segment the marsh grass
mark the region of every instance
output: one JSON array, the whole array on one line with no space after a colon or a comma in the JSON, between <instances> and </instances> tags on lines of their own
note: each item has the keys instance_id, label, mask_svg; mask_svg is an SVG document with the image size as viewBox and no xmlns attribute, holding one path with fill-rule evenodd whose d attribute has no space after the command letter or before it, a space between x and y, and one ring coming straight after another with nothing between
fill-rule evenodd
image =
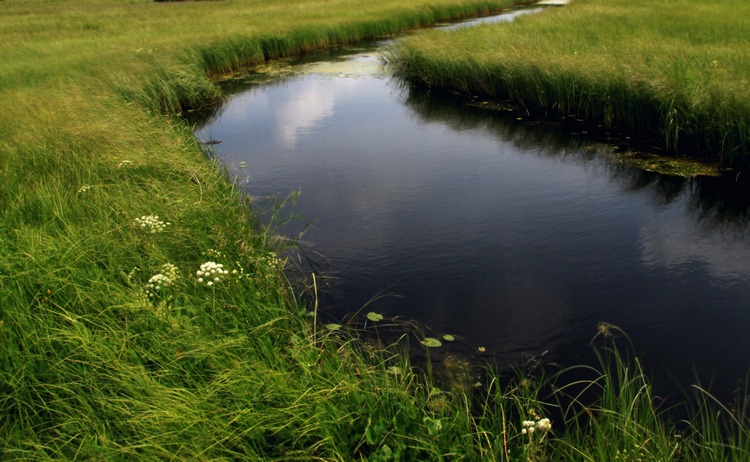
<instances>
[{"instance_id":1,"label":"marsh grass","mask_svg":"<svg viewBox=\"0 0 750 462\"><path fill-rule=\"evenodd\" d=\"M493 374L481 392L441 390L411 367L404 345L374 346L353 335L316 328L287 273L283 250L289 242L276 236L272 224L285 216L275 209L270 226L262 226L253 203L230 181L221 165L205 153L177 112L219 100L221 96L206 75L274 57L498 8L507 2L350 2L233 1L165 3L92 1L43 3L3 1L0 21L0 265L0 452L9 460L489 460L548 459L591 451L590 438L567 437L553 420L549 435L534 441L522 434L522 423L548 407L541 377L506 386ZM698 454L713 454L723 449L724 427L710 426L709 398L692 423ZM211 261L225 269L209 287L200 266ZM601 415L625 413L621 402L603 400ZM748 447L744 432L731 436L738 455ZM645 411L645 425L652 425L651 414Z\"/></svg>"},{"instance_id":2,"label":"marsh grass","mask_svg":"<svg viewBox=\"0 0 750 462\"><path fill-rule=\"evenodd\" d=\"M572 118L626 129L636 136L659 136L665 149L683 155L700 156L729 164L746 165L750 143L748 81L750 77L748 31L750 8L743 1L661 1L577 0L563 8L553 8L539 14L520 17L510 24L490 25L452 32L430 31L399 43L389 59L396 72L406 78L430 86L508 101L555 118Z\"/></svg>"}]
</instances>

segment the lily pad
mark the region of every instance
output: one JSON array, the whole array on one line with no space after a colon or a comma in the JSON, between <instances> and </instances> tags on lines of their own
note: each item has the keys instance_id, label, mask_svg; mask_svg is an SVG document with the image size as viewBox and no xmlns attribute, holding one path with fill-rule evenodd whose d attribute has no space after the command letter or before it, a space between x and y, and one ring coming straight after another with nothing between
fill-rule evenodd
<instances>
[{"instance_id":1,"label":"lily pad","mask_svg":"<svg viewBox=\"0 0 750 462\"><path fill-rule=\"evenodd\" d=\"M425 339L420 342L421 343L426 346L432 348L442 347L442 342L439 340L435 338L430 337L426 337Z\"/></svg>"},{"instance_id":2,"label":"lily pad","mask_svg":"<svg viewBox=\"0 0 750 462\"><path fill-rule=\"evenodd\" d=\"M368 312L366 316L369 320L374 322L381 321L383 318L384 317L380 314L375 312Z\"/></svg>"},{"instance_id":3,"label":"lily pad","mask_svg":"<svg viewBox=\"0 0 750 462\"><path fill-rule=\"evenodd\" d=\"M444 334L442 337L443 339L447 341L451 341L451 342L455 340L455 338L453 335L449 334Z\"/></svg>"},{"instance_id":4,"label":"lily pad","mask_svg":"<svg viewBox=\"0 0 750 462\"><path fill-rule=\"evenodd\" d=\"M482 353L486 351L486 348L482 346L481 346L477 348L478 351Z\"/></svg>"},{"instance_id":5,"label":"lily pad","mask_svg":"<svg viewBox=\"0 0 750 462\"><path fill-rule=\"evenodd\" d=\"M332 323L330 324L326 324L325 327L327 330L332 331L336 330L341 329L342 326L339 324Z\"/></svg>"}]
</instances>

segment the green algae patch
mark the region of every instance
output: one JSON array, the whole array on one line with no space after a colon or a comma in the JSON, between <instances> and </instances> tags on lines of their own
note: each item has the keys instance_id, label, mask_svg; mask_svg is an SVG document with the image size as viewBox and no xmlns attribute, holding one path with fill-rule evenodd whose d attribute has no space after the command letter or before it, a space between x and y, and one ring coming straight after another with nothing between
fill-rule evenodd
<instances>
[{"instance_id":1,"label":"green algae patch","mask_svg":"<svg viewBox=\"0 0 750 462\"><path fill-rule=\"evenodd\" d=\"M234 81L244 84L261 84L286 80L307 75L316 75L326 78L348 78L379 77L385 75L383 63L377 54L364 52L329 61L327 60L322 61L304 62L297 58L285 58L267 62L241 71L218 75L214 78L220 82Z\"/></svg>"},{"instance_id":2,"label":"green algae patch","mask_svg":"<svg viewBox=\"0 0 750 462\"><path fill-rule=\"evenodd\" d=\"M719 164L703 162L699 160L687 158L680 158L643 152L630 151L619 153L613 153L609 155L618 162L639 168L646 171L658 173L664 175L677 176L687 178L702 176L706 176L719 177L725 169Z\"/></svg>"}]
</instances>

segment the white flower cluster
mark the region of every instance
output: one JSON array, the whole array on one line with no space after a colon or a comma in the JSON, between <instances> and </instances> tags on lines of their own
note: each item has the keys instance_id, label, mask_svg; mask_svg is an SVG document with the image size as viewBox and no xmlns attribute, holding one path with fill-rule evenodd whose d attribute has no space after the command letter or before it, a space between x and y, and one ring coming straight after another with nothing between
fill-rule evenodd
<instances>
[{"instance_id":1,"label":"white flower cluster","mask_svg":"<svg viewBox=\"0 0 750 462\"><path fill-rule=\"evenodd\" d=\"M228 274L228 271L224 269L222 264L209 261L201 265L199 270L196 273L199 283L204 283L208 286L212 286L221 280L220 276Z\"/></svg>"},{"instance_id":2,"label":"white flower cluster","mask_svg":"<svg viewBox=\"0 0 750 462\"><path fill-rule=\"evenodd\" d=\"M271 268L280 268L283 264L282 260L279 259L274 253L270 252L262 259L264 260L266 265Z\"/></svg>"},{"instance_id":3,"label":"white flower cluster","mask_svg":"<svg viewBox=\"0 0 750 462\"><path fill-rule=\"evenodd\" d=\"M159 216L157 215L144 216L134 219L134 223L139 226L143 229L151 233L155 233L162 232L168 226L172 224L170 223L159 220Z\"/></svg>"},{"instance_id":4,"label":"white flower cluster","mask_svg":"<svg viewBox=\"0 0 750 462\"><path fill-rule=\"evenodd\" d=\"M160 289L171 286L173 284L173 280L167 276L161 273L155 275L150 278L146 286L146 293L149 298L153 298L157 296Z\"/></svg>"},{"instance_id":5,"label":"white flower cluster","mask_svg":"<svg viewBox=\"0 0 750 462\"><path fill-rule=\"evenodd\" d=\"M162 272L173 281L174 281L179 277L180 273L179 268L173 264L167 263L163 265L162 266Z\"/></svg>"},{"instance_id":6,"label":"white flower cluster","mask_svg":"<svg viewBox=\"0 0 750 462\"><path fill-rule=\"evenodd\" d=\"M93 188L93 186L88 184L82 186L78 189L78 193L83 193Z\"/></svg>"},{"instance_id":7,"label":"white flower cluster","mask_svg":"<svg viewBox=\"0 0 750 462\"><path fill-rule=\"evenodd\" d=\"M532 420L522 421L523 430L522 428L522 434L532 434L536 431L543 432L548 432L551 428L551 423L548 418L544 418L537 421Z\"/></svg>"},{"instance_id":8,"label":"white flower cluster","mask_svg":"<svg viewBox=\"0 0 750 462\"><path fill-rule=\"evenodd\" d=\"M151 299L158 297L158 291L164 288L172 286L179 277L179 269L173 264L168 263L163 265L162 266L162 272L151 277L147 282L145 291L148 298Z\"/></svg>"}]
</instances>

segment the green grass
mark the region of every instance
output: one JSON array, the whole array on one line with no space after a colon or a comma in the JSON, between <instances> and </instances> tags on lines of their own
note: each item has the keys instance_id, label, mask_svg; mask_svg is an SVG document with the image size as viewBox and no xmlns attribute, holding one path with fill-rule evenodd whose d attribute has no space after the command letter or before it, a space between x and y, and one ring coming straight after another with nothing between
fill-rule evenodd
<instances>
[{"instance_id":1,"label":"green grass","mask_svg":"<svg viewBox=\"0 0 750 462\"><path fill-rule=\"evenodd\" d=\"M115 2L3 2L0 6L0 234L0 451L5 459L185 459L307 459L344 460L389 450L393 453L434 454L441 449L427 439L424 389L404 365L402 376L387 375L379 360L367 360L357 341L320 342L280 267L269 255L283 244L259 224L249 201L230 184L221 167L206 157L187 126L176 115L179 110L218 101L222 97L207 75L275 57L426 24L447 17L475 14L499 8L505 2L384 2L223 2L167 4ZM213 260L236 272L210 287L197 279L200 265ZM137 220L150 216L166 224L152 233ZM158 289L147 286L157 273L171 278Z\"/></svg>"},{"instance_id":2,"label":"green grass","mask_svg":"<svg viewBox=\"0 0 750 462\"><path fill-rule=\"evenodd\" d=\"M663 447L673 438L657 411L641 377L631 379L625 361L594 382L604 390L598 409L580 400L569 418L553 420L550 433L522 434L522 422L556 412L555 396L547 378L490 374L487 384L475 389L438 390L433 382L411 369L403 343L384 350L356 337L316 327L279 258L287 243L259 223L253 204L229 182L220 164L206 156L177 111L219 101L222 97L208 76L263 60L431 23L443 18L487 12L509 2L397 1L233 1L173 3L92 1L5 2L0 4L0 287L0 454L7 460L552 460L597 460L576 454L604 454L601 444L621 448L646 436ZM715 407L708 397L696 409L684 454L718 455L727 436L737 457L748 454L747 435L711 420ZM613 436L633 419L643 428L627 439L601 438L584 432L604 431ZM220 263L226 272L213 284L198 270L207 262ZM637 397L641 411L633 413L629 404ZM596 426L581 417L599 415ZM742 424L741 414L727 412Z\"/></svg>"},{"instance_id":3,"label":"green grass","mask_svg":"<svg viewBox=\"0 0 750 462\"><path fill-rule=\"evenodd\" d=\"M395 49L390 59L399 74L434 88L444 88L511 102L552 117L570 117L627 129L636 135L661 138L664 148L682 155L700 156L728 164L747 165L750 148L750 93L747 86L750 81L750 5L743 1L681 0L573 0L567 7L549 9L542 14L523 16L510 24L494 25L447 33L437 31L412 37Z\"/></svg>"}]
</instances>

